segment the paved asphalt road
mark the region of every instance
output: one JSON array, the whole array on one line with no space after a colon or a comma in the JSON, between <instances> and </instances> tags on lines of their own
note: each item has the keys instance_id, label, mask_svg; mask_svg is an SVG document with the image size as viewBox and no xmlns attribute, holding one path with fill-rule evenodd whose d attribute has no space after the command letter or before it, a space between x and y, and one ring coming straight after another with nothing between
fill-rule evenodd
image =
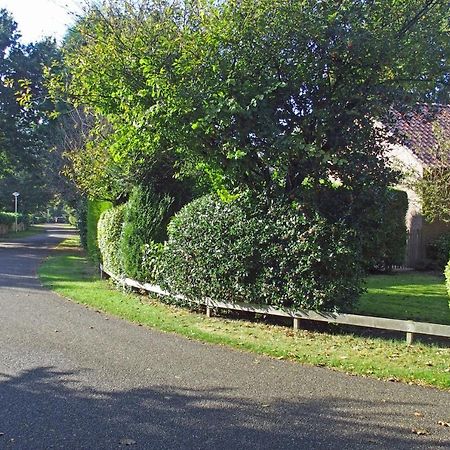
<instances>
[{"instance_id":1,"label":"paved asphalt road","mask_svg":"<svg viewBox=\"0 0 450 450\"><path fill-rule=\"evenodd\" d=\"M331 371L239 352L218 346L207 345L133 325L75 304L43 289L35 276L37 264L67 232L55 226L47 228L47 234L32 237L16 243L0 243L0 449L117 449L126 447L140 449L412 449L450 448L450 429L436 424L439 420L450 421L450 393L436 390L349 376ZM411 429L425 429L431 434L418 436Z\"/></svg>"}]
</instances>

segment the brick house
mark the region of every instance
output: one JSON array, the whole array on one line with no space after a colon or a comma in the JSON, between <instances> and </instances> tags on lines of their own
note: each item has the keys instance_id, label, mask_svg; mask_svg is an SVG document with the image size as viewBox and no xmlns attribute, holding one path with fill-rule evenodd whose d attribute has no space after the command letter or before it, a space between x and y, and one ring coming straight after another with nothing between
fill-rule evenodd
<instances>
[{"instance_id":1,"label":"brick house","mask_svg":"<svg viewBox=\"0 0 450 450\"><path fill-rule=\"evenodd\" d=\"M397 112L397 130L403 138L401 144L389 145L389 155L394 166L398 163L406 175L404 183L398 187L407 192L409 204L406 219L408 235L405 263L406 267L422 268L426 262L426 248L428 244L444 233L450 233L450 225L439 221L428 223L421 214L421 207L419 198L407 181L412 176L423 176L424 169L432 167L434 160L433 151L438 145L435 129L436 124L441 133L441 138L450 139L450 105L422 105L417 111L403 114Z\"/></svg>"}]
</instances>

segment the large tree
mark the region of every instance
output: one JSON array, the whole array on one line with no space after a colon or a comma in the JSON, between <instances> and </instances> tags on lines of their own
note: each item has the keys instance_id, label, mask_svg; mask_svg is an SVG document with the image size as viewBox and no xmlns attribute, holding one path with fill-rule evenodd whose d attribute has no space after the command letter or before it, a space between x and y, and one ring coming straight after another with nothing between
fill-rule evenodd
<instances>
[{"instance_id":1,"label":"large tree","mask_svg":"<svg viewBox=\"0 0 450 450\"><path fill-rule=\"evenodd\" d=\"M309 0L289 0L167 1L135 2L123 0L105 2L103 6L91 9L78 25L72 41L66 46L65 63L69 74L68 95L75 104L88 106L112 126L107 146L114 161L128 173L142 173L150 162L165 155L173 155L177 171L182 174L201 167L218 187L224 186L229 190L247 188L264 192L267 198L283 195L322 210L338 217L364 217L366 207L382 197L393 176L387 166L381 142L388 137L380 127L373 126L377 120L390 121L389 109L448 97L449 13L448 2L441 0L343 0L336 2Z\"/></svg>"}]
</instances>

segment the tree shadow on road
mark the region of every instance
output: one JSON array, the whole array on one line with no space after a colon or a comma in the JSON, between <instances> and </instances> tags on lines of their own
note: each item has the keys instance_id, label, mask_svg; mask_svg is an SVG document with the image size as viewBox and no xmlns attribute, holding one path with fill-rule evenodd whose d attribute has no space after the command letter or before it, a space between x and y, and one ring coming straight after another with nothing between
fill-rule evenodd
<instances>
[{"instance_id":1,"label":"tree shadow on road","mask_svg":"<svg viewBox=\"0 0 450 450\"><path fill-rule=\"evenodd\" d=\"M40 367L25 371L17 376L0 375L0 433L0 448L29 449L57 448L76 449L115 449L130 445L134 448L157 449L228 449L241 448L264 449L344 449L393 448L397 449L426 448L445 448L443 437L448 430L434 430L432 435L416 436L411 430L418 418L411 417L411 423L399 420L398 412L401 400L393 400L375 405L370 402L329 398L318 400L299 398L292 402L279 400L265 404L238 397L233 388L189 389L166 385L158 385L136 389L107 391L86 386L82 380L89 376L89 372L59 372L50 367ZM121 386L121 380L117 380L117 386ZM424 405L413 405L418 409ZM436 440L440 433L441 441Z\"/></svg>"}]
</instances>

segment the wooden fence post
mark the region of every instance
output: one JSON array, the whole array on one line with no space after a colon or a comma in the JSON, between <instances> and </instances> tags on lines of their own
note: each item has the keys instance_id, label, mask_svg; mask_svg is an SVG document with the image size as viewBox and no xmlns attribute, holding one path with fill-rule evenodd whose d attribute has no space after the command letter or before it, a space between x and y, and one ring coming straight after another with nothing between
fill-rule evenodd
<instances>
[{"instance_id":1,"label":"wooden fence post","mask_svg":"<svg viewBox=\"0 0 450 450\"><path fill-rule=\"evenodd\" d=\"M412 345L412 344L414 341L414 333L410 332L406 332L406 341L407 345Z\"/></svg>"}]
</instances>

